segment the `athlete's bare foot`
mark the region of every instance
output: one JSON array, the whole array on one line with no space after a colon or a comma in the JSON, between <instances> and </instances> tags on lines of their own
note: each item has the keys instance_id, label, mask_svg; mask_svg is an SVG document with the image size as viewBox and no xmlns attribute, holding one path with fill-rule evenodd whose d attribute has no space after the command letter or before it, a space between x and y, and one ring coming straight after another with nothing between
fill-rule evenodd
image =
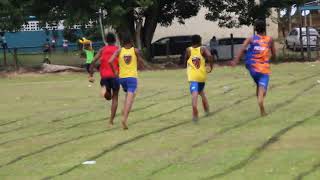
<instances>
[{"instance_id":1,"label":"athlete's bare foot","mask_svg":"<svg viewBox=\"0 0 320 180\"><path fill-rule=\"evenodd\" d=\"M89 82L94 83L95 81L94 77L89 76L88 78Z\"/></svg>"},{"instance_id":2,"label":"athlete's bare foot","mask_svg":"<svg viewBox=\"0 0 320 180\"><path fill-rule=\"evenodd\" d=\"M128 130L128 126L127 126L126 122L123 121L121 122L123 130Z\"/></svg>"},{"instance_id":3,"label":"athlete's bare foot","mask_svg":"<svg viewBox=\"0 0 320 180\"><path fill-rule=\"evenodd\" d=\"M104 96L107 101L110 101L112 98L111 90L110 89L106 89Z\"/></svg>"},{"instance_id":4,"label":"athlete's bare foot","mask_svg":"<svg viewBox=\"0 0 320 180\"><path fill-rule=\"evenodd\" d=\"M198 123L199 122L199 118L197 117L193 117L192 120L194 123Z\"/></svg>"},{"instance_id":5,"label":"athlete's bare foot","mask_svg":"<svg viewBox=\"0 0 320 180\"><path fill-rule=\"evenodd\" d=\"M261 117L264 117L268 115L266 112L261 112Z\"/></svg>"},{"instance_id":6,"label":"athlete's bare foot","mask_svg":"<svg viewBox=\"0 0 320 180\"><path fill-rule=\"evenodd\" d=\"M109 126L112 127L114 124L113 120L110 120L109 122Z\"/></svg>"},{"instance_id":7,"label":"athlete's bare foot","mask_svg":"<svg viewBox=\"0 0 320 180\"><path fill-rule=\"evenodd\" d=\"M209 111L205 111L205 117L211 116L210 115L210 111L208 110Z\"/></svg>"}]
</instances>

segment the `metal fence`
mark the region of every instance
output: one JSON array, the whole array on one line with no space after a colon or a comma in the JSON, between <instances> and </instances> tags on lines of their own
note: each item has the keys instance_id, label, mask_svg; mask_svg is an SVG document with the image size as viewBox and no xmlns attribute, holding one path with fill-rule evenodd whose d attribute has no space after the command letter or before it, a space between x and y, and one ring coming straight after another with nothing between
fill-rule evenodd
<instances>
[{"instance_id":1,"label":"metal fence","mask_svg":"<svg viewBox=\"0 0 320 180\"><path fill-rule=\"evenodd\" d=\"M41 66L48 59L53 64L62 65L66 65L80 67L85 63L85 58L82 54L82 46L78 46L77 44L73 44L66 47L58 46L54 48L51 48L49 52L44 52L43 46L25 47L20 47L0 48L0 70L16 68L17 70L19 67L32 68L37 68ZM93 47L96 53L101 47L105 45L101 42L102 43L93 43Z\"/></svg>"},{"instance_id":2,"label":"metal fence","mask_svg":"<svg viewBox=\"0 0 320 180\"><path fill-rule=\"evenodd\" d=\"M278 53L279 55L279 61L312 61L319 60L320 58L320 37L312 35L308 36L304 36L300 38L300 43L298 44L288 45L285 39L279 42L280 44L280 48ZM311 40L314 40L312 44Z\"/></svg>"}]
</instances>

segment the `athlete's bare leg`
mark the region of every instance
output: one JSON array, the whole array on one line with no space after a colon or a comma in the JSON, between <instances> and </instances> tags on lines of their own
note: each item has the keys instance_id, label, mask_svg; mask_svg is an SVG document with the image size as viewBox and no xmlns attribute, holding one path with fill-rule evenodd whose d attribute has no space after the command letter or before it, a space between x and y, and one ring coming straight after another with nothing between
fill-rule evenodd
<instances>
[{"instance_id":1,"label":"athlete's bare leg","mask_svg":"<svg viewBox=\"0 0 320 180\"><path fill-rule=\"evenodd\" d=\"M130 111L131 111L135 96L135 93L129 92L128 92L126 96L126 100L124 104L123 118L122 125L124 130L127 130L128 128L127 124L128 118Z\"/></svg>"},{"instance_id":2,"label":"athlete's bare leg","mask_svg":"<svg viewBox=\"0 0 320 180\"><path fill-rule=\"evenodd\" d=\"M197 106L198 104L198 97L199 93L197 92L192 92L192 104L193 116L193 120L194 122L198 121L199 115Z\"/></svg>"},{"instance_id":3,"label":"athlete's bare leg","mask_svg":"<svg viewBox=\"0 0 320 180\"><path fill-rule=\"evenodd\" d=\"M116 115L118 104L118 98L119 90L117 90L113 92L112 97L111 113L109 124L112 126L114 123L114 119Z\"/></svg>"},{"instance_id":4,"label":"athlete's bare leg","mask_svg":"<svg viewBox=\"0 0 320 180\"><path fill-rule=\"evenodd\" d=\"M209 114L210 109L209 111L209 105L208 100L204 91L203 90L200 94L201 98L202 98L202 102L204 110L206 114L207 117Z\"/></svg>"},{"instance_id":5,"label":"athlete's bare leg","mask_svg":"<svg viewBox=\"0 0 320 180\"><path fill-rule=\"evenodd\" d=\"M261 116L267 116L267 114L265 110L264 103L264 99L266 95L266 91L264 87L263 86L259 86L258 89L258 103L260 110Z\"/></svg>"}]
</instances>

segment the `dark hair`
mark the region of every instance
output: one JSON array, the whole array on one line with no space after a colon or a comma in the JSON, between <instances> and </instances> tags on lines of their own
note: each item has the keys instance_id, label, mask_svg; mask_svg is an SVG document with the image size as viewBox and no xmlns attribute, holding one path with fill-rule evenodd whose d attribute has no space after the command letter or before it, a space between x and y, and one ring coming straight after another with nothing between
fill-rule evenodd
<instances>
[{"instance_id":1,"label":"dark hair","mask_svg":"<svg viewBox=\"0 0 320 180\"><path fill-rule=\"evenodd\" d=\"M109 44L114 44L116 41L116 37L114 33L107 33L106 38L106 42Z\"/></svg>"},{"instance_id":2,"label":"dark hair","mask_svg":"<svg viewBox=\"0 0 320 180\"><path fill-rule=\"evenodd\" d=\"M202 40L201 36L199 35L193 35L191 39L192 39L192 45L197 45L201 44Z\"/></svg>"},{"instance_id":3,"label":"dark hair","mask_svg":"<svg viewBox=\"0 0 320 180\"><path fill-rule=\"evenodd\" d=\"M124 34L122 37L122 41L123 45L132 43L132 39L130 34L128 33Z\"/></svg>"},{"instance_id":4,"label":"dark hair","mask_svg":"<svg viewBox=\"0 0 320 180\"><path fill-rule=\"evenodd\" d=\"M259 19L257 20L256 20L254 24L255 28L255 31L257 31L257 33L265 33L266 31L266 22L263 20Z\"/></svg>"}]
</instances>

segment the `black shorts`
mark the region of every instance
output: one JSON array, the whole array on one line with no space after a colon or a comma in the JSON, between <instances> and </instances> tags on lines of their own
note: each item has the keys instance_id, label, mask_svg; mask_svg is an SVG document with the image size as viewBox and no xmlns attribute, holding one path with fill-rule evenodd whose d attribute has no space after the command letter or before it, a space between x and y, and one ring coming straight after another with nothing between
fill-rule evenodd
<instances>
[{"instance_id":1,"label":"black shorts","mask_svg":"<svg viewBox=\"0 0 320 180\"><path fill-rule=\"evenodd\" d=\"M120 88L120 83L118 78L102 78L100 82L101 87L102 86L106 86L105 87L110 90L111 88L114 91L118 91Z\"/></svg>"},{"instance_id":2,"label":"black shorts","mask_svg":"<svg viewBox=\"0 0 320 180\"><path fill-rule=\"evenodd\" d=\"M90 72L90 68L91 64L87 64L89 63L85 64L86 69L89 74Z\"/></svg>"}]
</instances>

